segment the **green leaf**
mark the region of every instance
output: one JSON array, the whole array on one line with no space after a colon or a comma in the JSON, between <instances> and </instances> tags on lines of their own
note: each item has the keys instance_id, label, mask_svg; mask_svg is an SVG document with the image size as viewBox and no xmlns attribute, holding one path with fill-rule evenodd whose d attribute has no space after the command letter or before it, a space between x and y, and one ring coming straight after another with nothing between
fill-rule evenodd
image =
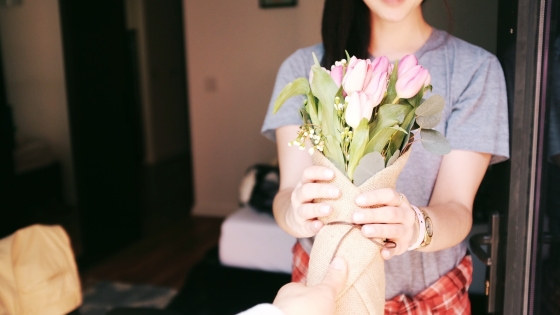
<instances>
[{"instance_id":1,"label":"green leaf","mask_svg":"<svg viewBox=\"0 0 560 315\"><path fill-rule=\"evenodd\" d=\"M275 102L274 106L273 113L276 113L286 101L291 97L303 94L308 94L310 91L309 81L305 78L298 78L292 82L288 83L280 93L278 97Z\"/></svg>"},{"instance_id":2,"label":"green leaf","mask_svg":"<svg viewBox=\"0 0 560 315\"><path fill-rule=\"evenodd\" d=\"M396 60L394 65L393 70L390 76L389 81L387 92L386 100L391 103L397 96L396 90L395 87L397 79L398 67L398 60Z\"/></svg>"},{"instance_id":3,"label":"green leaf","mask_svg":"<svg viewBox=\"0 0 560 315\"><path fill-rule=\"evenodd\" d=\"M336 139L331 134L327 134L326 136L325 134L325 144L324 148L323 153L326 157L334 161L336 161L337 164L341 165L345 165L344 158L342 152L340 148L340 142Z\"/></svg>"},{"instance_id":4,"label":"green leaf","mask_svg":"<svg viewBox=\"0 0 560 315\"><path fill-rule=\"evenodd\" d=\"M416 115L421 116L431 116L435 115L439 113L443 110L445 105L445 101L442 96L436 94L432 96L422 103L416 110Z\"/></svg>"},{"instance_id":5,"label":"green leaf","mask_svg":"<svg viewBox=\"0 0 560 315\"><path fill-rule=\"evenodd\" d=\"M443 114L442 112L437 113L437 114L429 116L418 116L416 119L417 124L423 129L430 129L434 128L438 125L442 118Z\"/></svg>"},{"instance_id":6,"label":"green leaf","mask_svg":"<svg viewBox=\"0 0 560 315\"><path fill-rule=\"evenodd\" d=\"M304 107L305 111L307 112L312 124L317 125L321 124L320 123L320 118L319 114L317 110L317 104L316 99L311 93L307 93L307 102Z\"/></svg>"},{"instance_id":7,"label":"green leaf","mask_svg":"<svg viewBox=\"0 0 560 315\"><path fill-rule=\"evenodd\" d=\"M313 76L313 80L311 86L311 90L314 96L318 98L319 102L318 110L324 133L333 135L337 134L336 129L338 118L334 106L334 100L339 90L339 88L326 70L317 65L312 66Z\"/></svg>"},{"instance_id":8,"label":"green leaf","mask_svg":"<svg viewBox=\"0 0 560 315\"><path fill-rule=\"evenodd\" d=\"M374 137L371 138L367 144L363 154L367 154L373 152L380 152L384 149L391 138L397 131L389 127L386 128L376 133Z\"/></svg>"},{"instance_id":9,"label":"green leaf","mask_svg":"<svg viewBox=\"0 0 560 315\"><path fill-rule=\"evenodd\" d=\"M356 187L361 185L377 173L385 168L385 162L382 156L379 152L373 152L363 156L360 160L355 170L353 183Z\"/></svg>"},{"instance_id":10,"label":"green leaf","mask_svg":"<svg viewBox=\"0 0 560 315\"><path fill-rule=\"evenodd\" d=\"M384 104L379 106L375 120L374 124L372 124L370 132L370 137L373 138L379 131L392 126L397 125L401 125L409 112L413 107L409 105L393 104Z\"/></svg>"},{"instance_id":11,"label":"green leaf","mask_svg":"<svg viewBox=\"0 0 560 315\"><path fill-rule=\"evenodd\" d=\"M405 134L407 134L407 131L399 126L393 126L389 128L400 131L404 133Z\"/></svg>"},{"instance_id":12,"label":"green leaf","mask_svg":"<svg viewBox=\"0 0 560 315\"><path fill-rule=\"evenodd\" d=\"M347 50L345 50L345 52L347 59L347 63L349 64L351 58Z\"/></svg>"},{"instance_id":13,"label":"green leaf","mask_svg":"<svg viewBox=\"0 0 560 315\"><path fill-rule=\"evenodd\" d=\"M348 164L348 174L350 179L353 180L354 171L358 163L364 154L364 152L369 136L368 120L364 118L360 122L357 128L354 129L353 132L352 140L350 144L349 152L350 158Z\"/></svg>"},{"instance_id":14,"label":"green leaf","mask_svg":"<svg viewBox=\"0 0 560 315\"><path fill-rule=\"evenodd\" d=\"M425 149L435 154L444 155L450 152L451 150L449 143L441 133L436 130L430 129L421 129L420 132L421 137L421 141Z\"/></svg>"},{"instance_id":15,"label":"green leaf","mask_svg":"<svg viewBox=\"0 0 560 315\"><path fill-rule=\"evenodd\" d=\"M406 145L408 143L411 136L411 129L412 131L414 124L415 126L415 119L416 115L415 114L415 110L411 110L413 111L410 111L402 125L407 131L407 133L403 138L401 145L398 147L400 151L402 151Z\"/></svg>"}]
</instances>

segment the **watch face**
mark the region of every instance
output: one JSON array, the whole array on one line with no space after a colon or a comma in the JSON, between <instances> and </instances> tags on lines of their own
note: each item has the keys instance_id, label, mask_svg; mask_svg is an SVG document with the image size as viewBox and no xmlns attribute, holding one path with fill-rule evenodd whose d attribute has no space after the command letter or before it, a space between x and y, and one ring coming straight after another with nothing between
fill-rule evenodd
<instances>
[{"instance_id":1,"label":"watch face","mask_svg":"<svg viewBox=\"0 0 560 315\"><path fill-rule=\"evenodd\" d=\"M428 235L428 236L432 237L433 233L433 228L431 219L428 216L425 221L426 231Z\"/></svg>"}]
</instances>

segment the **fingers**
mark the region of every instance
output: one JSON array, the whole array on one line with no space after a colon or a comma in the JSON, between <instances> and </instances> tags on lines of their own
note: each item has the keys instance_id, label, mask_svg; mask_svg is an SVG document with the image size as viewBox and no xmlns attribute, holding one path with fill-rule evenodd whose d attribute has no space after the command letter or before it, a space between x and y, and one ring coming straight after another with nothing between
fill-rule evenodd
<instances>
[{"instance_id":1,"label":"fingers","mask_svg":"<svg viewBox=\"0 0 560 315\"><path fill-rule=\"evenodd\" d=\"M413 213L411 209L407 209L403 206L399 207L384 207L372 209L366 209L354 211L353 218L354 223L362 224L373 223L381 223L408 224L412 222L414 218Z\"/></svg>"},{"instance_id":2,"label":"fingers","mask_svg":"<svg viewBox=\"0 0 560 315\"><path fill-rule=\"evenodd\" d=\"M334 172L330 169L326 167L320 166L312 166L305 168L301 178L301 183L303 184L318 181L328 181L334 179Z\"/></svg>"},{"instance_id":3,"label":"fingers","mask_svg":"<svg viewBox=\"0 0 560 315\"><path fill-rule=\"evenodd\" d=\"M315 199L323 198L327 199L331 199L339 197L341 191L337 187L332 185L320 183L307 183L302 185L295 189L292 198L292 202L299 203L310 202Z\"/></svg>"},{"instance_id":4,"label":"fingers","mask_svg":"<svg viewBox=\"0 0 560 315\"><path fill-rule=\"evenodd\" d=\"M408 201L404 195L400 194L395 190L390 188L381 189L375 190L360 194L356 199L356 204L361 207L368 206L378 205L395 206L401 206L408 203Z\"/></svg>"},{"instance_id":5,"label":"fingers","mask_svg":"<svg viewBox=\"0 0 560 315\"><path fill-rule=\"evenodd\" d=\"M331 263L327 272L323 280L320 285L328 286L333 291L335 298L342 290L346 282L347 276L347 262L341 257L335 257Z\"/></svg>"}]
</instances>

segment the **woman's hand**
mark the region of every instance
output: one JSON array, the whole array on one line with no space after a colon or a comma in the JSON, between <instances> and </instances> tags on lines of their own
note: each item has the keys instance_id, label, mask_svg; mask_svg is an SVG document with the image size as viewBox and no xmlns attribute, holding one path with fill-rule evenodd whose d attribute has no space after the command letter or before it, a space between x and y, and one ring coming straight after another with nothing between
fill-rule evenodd
<instances>
[{"instance_id":1,"label":"woman's hand","mask_svg":"<svg viewBox=\"0 0 560 315\"><path fill-rule=\"evenodd\" d=\"M332 207L323 203L313 203L313 200L321 198L328 199L337 199L340 195L340 189L333 185L322 183L318 183L318 181L327 181L332 180L334 176L334 172L327 167L317 166L310 166L305 168L301 177L295 188L291 194L291 204L286 214L286 223L296 237L310 237L316 235L319 230L323 227L323 223L316 218L329 215L332 211Z\"/></svg>"},{"instance_id":2,"label":"woman's hand","mask_svg":"<svg viewBox=\"0 0 560 315\"><path fill-rule=\"evenodd\" d=\"M406 197L393 189L387 188L363 193L356 197L355 203L362 208L354 212L353 217L354 223L363 225L361 230L363 235L369 238L375 238L388 239L396 243L396 248L383 247L380 253L385 260L389 259L395 255L402 255L414 242L418 236L418 225L415 212L410 206ZM379 206L379 208L366 208L372 206Z\"/></svg>"}]
</instances>

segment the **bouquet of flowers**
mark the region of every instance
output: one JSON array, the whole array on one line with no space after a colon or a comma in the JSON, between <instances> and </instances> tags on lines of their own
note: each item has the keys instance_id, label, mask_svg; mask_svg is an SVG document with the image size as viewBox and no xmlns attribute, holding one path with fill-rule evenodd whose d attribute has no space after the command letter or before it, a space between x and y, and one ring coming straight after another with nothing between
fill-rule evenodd
<instances>
[{"instance_id":1,"label":"bouquet of flowers","mask_svg":"<svg viewBox=\"0 0 560 315\"><path fill-rule=\"evenodd\" d=\"M304 102L300 112L303 122L295 140L289 143L303 150L310 143L309 151L315 165L327 166L335 171L335 177L331 183L339 187L342 193L337 200L315 200L331 204L334 210L329 216L318 218L325 224L316 236L310 258L307 281L309 285L321 282L333 257L341 254L349 263L349 274L345 288L337 300L337 314L383 314L385 290L384 262L380 254L381 243L366 239L356 227L350 223L355 206L354 199L362 192L383 188L395 188L397 178L407 161L410 147L417 137L428 151L442 155L450 151L449 144L442 134L434 129L441 120L445 100L437 94L425 99L424 94L432 89L430 73L422 67L414 55L408 55L393 64L385 56L364 60L347 56L347 60L338 61L328 70L321 67L315 55L309 78L299 78L288 84L280 93L275 103L274 112L278 111L286 100L297 95L304 95Z\"/></svg>"}]
</instances>

